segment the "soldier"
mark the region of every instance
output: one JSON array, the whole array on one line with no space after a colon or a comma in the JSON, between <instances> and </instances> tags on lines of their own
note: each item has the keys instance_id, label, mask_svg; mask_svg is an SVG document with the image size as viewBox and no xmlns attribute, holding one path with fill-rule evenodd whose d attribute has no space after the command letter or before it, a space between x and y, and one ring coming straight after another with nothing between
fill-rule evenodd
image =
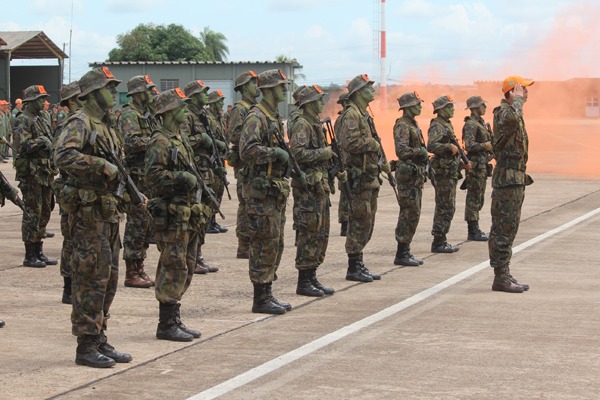
<instances>
[{"instance_id":1,"label":"soldier","mask_svg":"<svg viewBox=\"0 0 600 400\"><path fill-rule=\"evenodd\" d=\"M229 135L230 125L231 112L233 108L233 107L230 103L228 106L227 104L227 109L223 116L223 121L227 135Z\"/></svg>"},{"instance_id":2,"label":"soldier","mask_svg":"<svg viewBox=\"0 0 600 400\"><path fill-rule=\"evenodd\" d=\"M495 276L491 290L515 293L521 293L529 289L529 285L525 283L520 283L511 275L509 266L512 254L512 246L519 227L522 205L525 195L525 187L532 184L533 180L526 172L526 166L528 158L528 137L523 116L523 107L528 97L528 91L527 87L533 85L534 81L517 76L509 76L503 82L502 89L504 96L499 106L494 109L493 148L496 160L496 165L493 172L492 183L493 188L491 209L492 223L488 245L490 260L490 265L494 270Z\"/></svg>"},{"instance_id":3,"label":"soldier","mask_svg":"<svg viewBox=\"0 0 600 400\"><path fill-rule=\"evenodd\" d=\"M63 170L59 170L60 176L53 182L53 187L59 206L59 213L61 217L60 226L63 239L60 261L60 272L64 282L62 301L63 304L72 304L72 265L73 243L69 226L69 218L68 213L63 202L63 193L64 187L68 179L68 174ZM78 97L81 92L78 81L74 81L62 87L60 105L68 107L69 111L69 117L82 107L82 104ZM56 141L60 135L67 119L63 119L56 129L54 141Z\"/></svg>"},{"instance_id":4,"label":"soldier","mask_svg":"<svg viewBox=\"0 0 600 400\"><path fill-rule=\"evenodd\" d=\"M277 279L276 272L280 262L284 246L284 233L286 204L290 189L287 177L289 154L277 142L282 138L283 130L282 120L277 108L278 104L286 100L288 80L281 70L272 69L258 75L258 86L263 96L261 102L252 107L245 120L240 139L240 154L242 161L246 164L247 172L243 188L243 194L249 221L250 244L249 259L249 276L254 288L254 295L252 313L282 314L292 309L291 305L277 300L272 294L272 282Z\"/></svg>"},{"instance_id":5,"label":"soldier","mask_svg":"<svg viewBox=\"0 0 600 400\"><path fill-rule=\"evenodd\" d=\"M12 128L9 107L10 103L4 100L0 100L0 140L10 142L11 132L12 134ZM0 157L4 163L8 162L8 144L0 144Z\"/></svg>"},{"instance_id":6,"label":"soldier","mask_svg":"<svg viewBox=\"0 0 600 400\"><path fill-rule=\"evenodd\" d=\"M492 167L489 162L493 157L491 137L492 135L489 123L486 123L482 117L485 113L487 108L486 102L479 96L472 96L467 99L467 109L471 109L471 115L466 117L464 126L462 139L466 149L467 155L472 164L471 170L466 174L465 183L461 186L461 190L466 184L465 220L468 225L468 233L467 240L480 241L488 241L488 236L479 229L479 212L483 208L486 185L488 174L488 169Z\"/></svg>"},{"instance_id":7,"label":"soldier","mask_svg":"<svg viewBox=\"0 0 600 400\"><path fill-rule=\"evenodd\" d=\"M433 240L431 247L431 253L451 253L459 251L459 247L449 244L446 237L449 230L455 212L456 192L457 180L463 177L460 172L461 162L458 158L458 147L452 142L457 143L450 120L454 115L454 106L453 99L449 96L442 96L433 101L434 113L438 115L431 122L428 133L428 143L427 150L434 154L430 167L435 175L433 180L435 191L435 208L432 232ZM465 167L470 169L470 163Z\"/></svg>"},{"instance_id":8,"label":"soldier","mask_svg":"<svg viewBox=\"0 0 600 400\"><path fill-rule=\"evenodd\" d=\"M106 66L88 71L79 81L81 93L78 97L85 102L84 106L69 119L57 141L54 158L57 166L68 174L68 181L63 190L63 204L69 208L69 226L71 230L74 250L72 268L73 291L72 295L73 309L71 317L73 335L77 336L76 364L99 368L112 367L116 362L125 363L132 361L131 355L116 351L108 342L105 334L110 308L117 289L120 242L119 225L124 205L117 190L121 180L118 167L108 160L105 151L101 150L99 142L104 144L116 157L123 158L123 145L121 137L110 125L110 110L115 106L116 87L121 81L117 80Z\"/></svg>"},{"instance_id":9,"label":"soldier","mask_svg":"<svg viewBox=\"0 0 600 400\"><path fill-rule=\"evenodd\" d=\"M15 107L11 112L11 122L14 128L14 123L18 114L22 112L23 104L22 100L21 98L17 98L15 101Z\"/></svg>"},{"instance_id":10,"label":"soldier","mask_svg":"<svg viewBox=\"0 0 600 400\"><path fill-rule=\"evenodd\" d=\"M42 268L48 265L57 265L57 260L48 258L43 252L43 240L45 231L51 215L53 199L52 184L56 172L51 159L53 149L51 128L44 116L42 110L48 94L42 85L33 85L24 90L24 104L23 111L19 113L15 121L13 146L17 153L13 163L16 170L16 179L23 194L26 210L29 217L24 213L22 224L22 238L25 244L26 253L23 265L29 267Z\"/></svg>"},{"instance_id":11,"label":"soldier","mask_svg":"<svg viewBox=\"0 0 600 400\"><path fill-rule=\"evenodd\" d=\"M146 150L153 130L158 129L158 124L151 111L152 95L152 89L156 86L147 75L139 75L131 78L127 83L128 96L132 98L131 102L123 106L117 121L117 126L122 135L125 145L125 164L133 181L143 194L149 190L144 181L144 162ZM126 264L126 274L123 286L137 288L148 288L154 285L154 281L146 274L144 263L149 245L148 241L150 234L150 217L148 213L134 206L127 212L127 220L124 235L123 258Z\"/></svg>"},{"instance_id":12,"label":"soldier","mask_svg":"<svg viewBox=\"0 0 600 400\"><path fill-rule=\"evenodd\" d=\"M341 188L341 183L338 182L338 186L340 197L338 207L338 221L341 225L340 236L346 237L347 233L348 219L348 199L344 194ZM347 106L348 102L348 95L346 91L339 96L337 103L342 106L342 110L339 111L334 126L334 132L340 132L341 119L340 117L344 111ZM345 160L342 160L344 164L345 166Z\"/></svg>"},{"instance_id":13,"label":"soldier","mask_svg":"<svg viewBox=\"0 0 600 400\"><path fill-rule=\"evenodd\" d=\"M256 104L256 98L259 96L257 88L257 76L253 71L249 70L237 76L234 83L234 90L241 94L242 99L236 102L231 111L229 119L229 138L231 146L227 159L229 164L234 168L234 172L236 179L236 190L239 203L237 213L236 235L238 240L237 258L242 259L249 259L249 237L248 218L245 209L245 201L242 195L242 189L245 179L247 171L245 167L245 163L241 160L239 152L239 142L244 120L251 107Z\"/></svg>"},{"instance_id":14,"label":"soldier","mask_svg":"<svg viewBox=\"0 0 600 400\"><path fill-rule=\"evenodd\" d=\"M213 142L217 144L220 158L223 163L223 167L219 167L218 163L214 162L212 166L214 172L218 179L215 179L213 188L217 199L220 203L223 197L227 172L225 168L224 161L227 154L228 146L227 148L228 139L221 113L225 98L220 90L216 90L209 93L208 98L208 109L206 113ZM229 229L217 223L215 214L214 213L207 229L207 233L225 233ZM212 158L215 160L217 156L213 151Z\"/></svg>"},{"instance_id":15,"label":"soldier","mask_svg":"<svg viewBox=\"0 0 600 400\"><path fill-rule=\"evenodd\" d=\"M402 117L397 119L393 130L396 154L398 158L395 174L398 185L399 202L400 207L398 220L395 232L397 244L397 251L394 261L394 265L411 266L418 266L423 264L422 260L414 258L410 251L410 246L420 219L423 185L426 180L426 168L429 156L421 130L415 118L421 114L423 100L421 100L416 92L408 92L398 98L399 106L403 113Z\"/></svg>"},{"instance_id":16,"label":"soldier","mask_svg":"<svg viewBox=\"0 0 600 400\"><path fill-rule=\"evenodd\" d=\"M323 98L326 94L316 85L302 87L297 96L298 103L300 112L288 128L288 135L290 139L290 147L301 169L306 175L306 181L304 186L296 179L292 179L292 185L294 201L295 222L297 235L297 249L295 265L299 272L296 293L300 295L316 297L334 294L334 289L323 286L318 280L316 274L317 269L324 260L328 244L330 220L330 205L329 169L330 159L336 155L327 143L319 117L324 107Z\"/></svg>"},{"instance_id":17,"label":"soldier","mask_svg":"<svg viewBox=\"0 0 600 400\"><path fill-rule=\"evenodd\" d=\"M153 216L153 234L160 252L160 256L157 268L155 295L159 303L159 322L156 333L158 339L176 341L190 341L201 336L200 332L186 327L180 320L180 300L192 281L196 264L198 245L198 231L205 222L205 211L197 194L198 185L197 178L187 170L181 158L189 165L193 165L193 151L180 129L186 118L188 97L178 88L165 91L156 97L156 115L162 119L162 126L153 132L145 155L145 170L146 184L150 191L149 207Z\"/></svg>"},{"instance_id":18,"label":"soldier","mask_svg":"<svg viewBox=\"0 0 600 400\"><path fill-rule=\"evenodd\" d=\"M194 156L195 164L204 181L209 188L213 188L217 179L212 168L211 157L213 153L213 143L212 138L208 135L206 127L208 123L205 112L203 108L208 102L208 93L209 87L204 84L201 80L195 80L190 82L185 85L184 90L185 96L190 98L186 120L184 127L184 134L188 140L194 152ZM217 272L218 268L207 263L203 257L201 249L205 241L208 225L208 223L202 227L199 233L199 248L197 264L195 270L195 274L205 274L209 272ZM212 204L207 194L203 192L202 202L206 205ZM212 213L207 220L211 221Z\"/></svg>"},{"instance_id":19,"label":"soldier","mask_svg":"<svg viewBox=\"0 0 600 400\"><path fill-rule=\"evenodd\" d=\"M378 176L382 172L390 172L390 165L386 163L379 167L378 160L380 148L379 142L375 139L368 120L371 116L367 113L367 107L374 99L373 81L365 74L354 77L348 84L348 104L339 119L341 119L338 133L347 167L352 195L352 210L348 217L348 230L346 238L345 249L348 256L348 267L346 279L351 281L370 282L381 279L380 275L370 272L363 262L363 250L372 236L377 208L377 201L380 185Z\"/></svg>"}]
</instances>

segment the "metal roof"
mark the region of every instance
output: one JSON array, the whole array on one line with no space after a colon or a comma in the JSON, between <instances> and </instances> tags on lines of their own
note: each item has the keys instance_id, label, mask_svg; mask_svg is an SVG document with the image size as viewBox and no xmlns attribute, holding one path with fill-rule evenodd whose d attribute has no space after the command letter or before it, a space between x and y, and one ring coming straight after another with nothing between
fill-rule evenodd
<instances>
[{"instance_id":1,"label":"metal roof","mask_svg":"<svg viewBox=\"0 0 600 400\"><path fill-rule=\"evenodd\" d=\"M217 65L215 64L224 65L249 64L289 64L296 68L301 68L302 66L294 59L288 62L268 61L240 61L234 62L212 61L115 61L93 62L89 64L92 67L119 65ZM0 31L0 38L2 34Z\"/></svg>"},{"instance_id":2,"label":"metal roof","mask_svg":"<svg viewBox=\"0 0 600 400\"><path fill-rule=\"evenodd\" d=\"M5 58L5 53L11 53L11 59L47 59L51 58L62 59L69 57L60 48L49 39L43 31L0 31L0 37L7 43L0 46L0 58Z\"/></svg>"}]
</instances>

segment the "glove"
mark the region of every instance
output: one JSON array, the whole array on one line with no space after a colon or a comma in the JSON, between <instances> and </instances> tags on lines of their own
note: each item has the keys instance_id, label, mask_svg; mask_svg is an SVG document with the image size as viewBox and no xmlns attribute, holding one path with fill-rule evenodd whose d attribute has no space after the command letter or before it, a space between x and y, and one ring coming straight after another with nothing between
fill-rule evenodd
<instances>
[{"instance_id":1,"label":"glove","mask_svg":"<svg viewBox=\"0 0 600 400\"><path fill-rule=\"evenodd\" d=\"M389 174L391 172L391 168L389 163L383 163L381 167L382 172Z\"/></svg>"},{"instance_id":2,"label":"glove","mask_svg":"<svg viewBox=\"0 0 600 400\"><path fill-rule=\"evenodd\" d=\"M192 174L186 171L179 171L174 173L175 179L176 184L183 186L188 190L194 189L197 185L197 178Z\"/></svg>"},{"instance_id":3,"label":"glove","mask_svg":"<svg viewBox=\"0 0 600 400\"><path fill-rule=\"evenodd\" d=\"M295 180L296 178L298 182L299 182L301 186L305 187L307 184L306 175L305 173L301 171L299 175L295 176Z\"/></svg>"},{"instance_id":4,"label":"glove","mask_svg":"<svg viewBox=\"0 0 600 400\"><path fill-rule=\"evenodd\" d=\"M343 183L344 183L347 181L348 177L348 175L346 171L340 171L342 172L338 172L336 176L339 181Z\"/></svg>"},{"instance_id":5,"label":"glove","mask_svg":"<svg viewBox=\"0 0 600 400\"><path fill-rule=\"evenodd\" d=\"M216 145L217 149L221 152L225 152L228 149L226 143L220 140L215 140Z\"/></svg>"},{"instance_id":6,"label":"glove","mask_svg":"<svg viewBox=\"0 0 600 400\"><path fill-rule=\"evenodd\" d=\"M273 148L273 153L277 159L283 163L287 163L289 159L289 154L284 150L282 148L276 147L277 148Z\"/></svg>"},{"instance_id":7,"label":"glove","mask_svg":"<svg viewBox=\"0 0 600 400\"><path fill-rule=\"evenodd\" d=\"M374 139L372 139L372 140L369 144L369 150L373 152L379 152L381 147L379 143L379 142Z\"/></svg>"},{"instance_id":8,"label":"glove","mask_svg":"<svg viewBox=\"0 0 600 400\"><path fill-rule=\"evenodd\" d=\"M111 181L117 178L119 170L118 170L117 166L116 166L108 161L105 161L104 167L102 172L107 176L108 181Z\"/></svg>"},{"instance_id":9,"label":"glove","mask_svg":"<svg viewBox=\"0 0 600 400\"><path fill-rule=\"evenodd\" d=\"M201 138L200 143L203 148L208 148L212 147L212 140L210 136L205 132L203 132L201 136Z\"/></svg>"},{"instance_id":10,"label":"glove","mask_svg":"<svg viewBox=\"0 0 600 400\"><path fill-rule=\"evenodd\" d=\"M429 156L429 154L426 148L425 147L421 147L418 154L417 155L417 160L424 163L425 162L428 160Z\"/></svg>"},{"instance_id":11,"label":"glove","mask_svg":"<svg viewBox=\"0 0 600 400\"><path fill-rule=\"evenodd\" d=\"M331 147L326 147L322 149L321 150L321 154L322 160L328 160L332 158L337 157L337 155L333 150Z\"/></svg>"}]
</instances>

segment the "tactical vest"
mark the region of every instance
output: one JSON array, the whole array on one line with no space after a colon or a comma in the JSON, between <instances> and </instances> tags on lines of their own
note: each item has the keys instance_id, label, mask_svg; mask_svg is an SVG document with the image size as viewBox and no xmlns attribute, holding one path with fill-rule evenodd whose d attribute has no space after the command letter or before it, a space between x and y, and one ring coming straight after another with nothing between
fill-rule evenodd
<instances>
[{"instance_id":1,"label":"tactical vest","mask_svg":"<svg viewBox=\"0 0 600 400\"><path fill-rule=\"evenodd\" d=\"M453 155L449 152L445 152L441 155L435 154L431 159L431 167L435 172L436 177L443 177L453 179L459 179L462 177L459 171L460 167L459 157L458 153ZM450 122L446 121L439 117L438 117L431 120L430 129L437 126L442 127L444 134L438 143L447 144L452 144L451 137L455 137L454 130Z\"/></svg>"},{"instance_id":2,"label":"tactical vest","mask_svg":"<svg viewBox=\"0 0 600 400\"><path fill-rule=\"evenodd\" d=\"M268 110L261 104L256 104L249 112L246 119L250 118L251 115L255 115L261 122L261 142L263 146L272 148L279 147L276 134L283 135L283 124L279 116L275 117L271 116ZM249 177L254 177L260 175L270 178L286 178L288 172L288 163L282 163L279 159L265 164L251 164L248 169L248 173Z\"/></svg>"},{"instance_id":3,"label":"tactical vest","mask_svg":"<svg viewBox=\"0 0 600 400\"><path fill-rule=\"evenodd\" d=\"M399 184L412 185L412 186L421 187L426 180L426 170L427 160L421 160L414 156L406 158L399 154L396 170L396 179ZM414 150L419 150L423 147L426 147L422 132L416 121L414 119L403 116L397 120L397 124L405 127L409 132L409 141L407 146Z\"/></svg>"},{"instance_id":4,"label":"tactical vest","mask_svg":"<svg viewBox=\"0 0 600 400\"><path fill-rule=\"evenodd\" d=\"M467 155L470 161L472 161L474 170L481 168L483 171L488 162L488 157L491 153L487 151L481 145L481 149L473 149L472 145L471 145L465 141L465 133L467 125L473 125L476 131L474 139L475 142L482 145L487 142L491 142L491 133L482 121L472 118L472 116L467 116L465 119L465 126L463 129L463 143L465 143Z\"/></svg>"},{"instance_id":5,"label":"tactical vest","mask_svg":"<svg viewBox=\"0 0 600 400\"><path fill-rule=\"evenodd\" d=\"M13 145L18 152L15 156L14 162L14 166L16 170L16 180L20 180L30 176L35 176L40 183L44 185L51 185L54 176L57 172L53 166L52 157L52 149L38 147L37 151L29 151L30 143L21 143L21 139L27 139L18 134L14 134L13 141ZM46 137L51 143L53 139L51 128L46 119L39 114L34 116L28 109L24 108L22 112L18 113L17 121L22 122L23 129L27 131L31 136L30 140L35 140L42 137Z\"/></svg>"},{"instance_id":6,"label":"tactical vest","mask_svg":"<svg viewBox=\"0 0 600 400\"><path fill-rule=\"evenodd\" d=\"M148 140L153 130L157 128L158 124L154 117L149 112L143 113L143 110L138 109L132 102L123 106L122 112L117 121L117 126L121 126L121 119L128 114L133 113L135 116L140 132L140 137ZM125 141L125 163L130 173L137 175L143 174L145 154L145 150L139 150L131 148L128 144L128 139L126 136L130 133L126 132L121 132Z\"/></svg>"}]
</instances>

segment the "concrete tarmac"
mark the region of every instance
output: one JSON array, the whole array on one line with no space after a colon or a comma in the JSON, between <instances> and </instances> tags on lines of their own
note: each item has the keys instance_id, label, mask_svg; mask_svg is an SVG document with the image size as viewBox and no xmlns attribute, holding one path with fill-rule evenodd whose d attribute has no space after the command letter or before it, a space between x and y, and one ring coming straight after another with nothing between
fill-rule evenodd
<instances>
[{"instance_id":1,"label":"concrete tarmac","mask_svg":"<svg viewBox=\"0 0 600 400\"><path fill-rule=\"evenodd\" d=\"M425 260L424 266L400 268L393 265L395 250L394 232L398 210L393 194L385 181L380 195L375 234L365 251L365 262L372 271L383 274L382 280L362 285L345 281L346 258L337 220L338 193L333 198L331 233L327 258L318 271L321 281L337 290L333 296L317 299L296 296L291 201L287 203L286 250L273 289L277 297L294 305L294 311L275 317L251 313L252 288L248 278L247 260L236 260L235 216L236 200L223 202L229 233L207 236L204 257L222 268L217 274L196 275L182 302L182 320L190 327L202 330L202 338L189 343L162 342L154 338L159 308L152 289L135 289L123 287L124 263L107 333L110 341L118 350L131 353L134 361L107 369L94 369L74 365L76 341L70 332L70 306L61 304L62 281L57 266L35 269L21 267L24 251L20 236L21 212L11 202L1 209L0 317L8 324L0 330L0 398L15 399L120 399L191 398L256 399L260 398L287 399L430 399L449 398L474 399L523 398L564 399L594 399L600 397L597 375L600 366L599 265L600 214L594 214L568 228L536 242L527 242L600 207L600 180L582 180L546 175L534 175L535 184L527 188L520 230L515 243L528 246L514 253L512 274L532 287L523 295L491 292L492 270L484 266L433 292L431 288L487 261L487 243L466 242L466 224L463 219L465 193L459 190L449 241L462 247L458 253L447 255L430 254L434 189L426 183L421 220L412 248L414 255ZM59 257L61 242L58 211L54 211L49 228L58 235L45 241L44 249L48 256ZM489 207L491 190L489 186L480 226L487 231L490 225ZM150 247L146 270L153 276L158 258L156 247ZM15 174L8 163L0 166L10 181Z\"/></svg>"}]
</instances>

